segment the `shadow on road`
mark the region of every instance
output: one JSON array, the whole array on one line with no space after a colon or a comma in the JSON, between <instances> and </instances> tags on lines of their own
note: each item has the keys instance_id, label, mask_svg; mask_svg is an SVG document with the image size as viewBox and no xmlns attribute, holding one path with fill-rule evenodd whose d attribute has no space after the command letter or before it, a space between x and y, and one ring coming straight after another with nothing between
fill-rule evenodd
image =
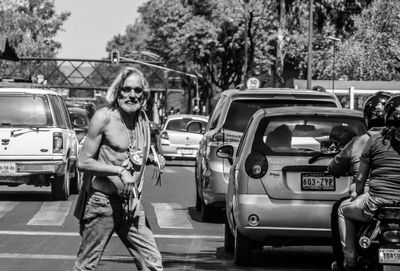
<instances>
[{"instance_id":1,"label":"shadow on road","mask_svg":"<svg viewBox=\"0 0 400 271\"><path fill-rule=\"evenodd\" d=\"M50 201L54 201L52 197L51 192L47 191L1 191L0 194L0 201L6 201L27 202L37 202Z\"/></svg>"},{"instance_id":2,"label":"shadow on road","mask_svg":"<svg viewBox=\"0 0 400 271\"><path fill-rule=\"evenodd\" d=\"M283 247L281 248L265 247L260 251L254 251L253 253L251 265L252 268L248 267L244 270L253 270L254 267L257 271L261 267L271 270L329 270L330 265L333 260L333 256L331 248L327 246L320 247L312 246L296 246L291 247ZM231 261L233 266L233 253L226 252L222 246L217 249L216 256L218 260ZM239 269L228 269L231 270L243 270L243 266Z\"/></svg>"},{"instance_id":3,"label":"shadow on road","mask_svg":"<svg viewBox=\"0 0 400 271\"><path fill-rule=\"evenodd\" d=\"M223 209L215 210L215 214L214 219L209 221L205 222L202 221L200 212L195 209L197 208L193 207L188 207L188 212L191 219L197 222L204 223L209 223L220 224L224 223L225 214L225 210Z\"/></svg>"}]
</instances>

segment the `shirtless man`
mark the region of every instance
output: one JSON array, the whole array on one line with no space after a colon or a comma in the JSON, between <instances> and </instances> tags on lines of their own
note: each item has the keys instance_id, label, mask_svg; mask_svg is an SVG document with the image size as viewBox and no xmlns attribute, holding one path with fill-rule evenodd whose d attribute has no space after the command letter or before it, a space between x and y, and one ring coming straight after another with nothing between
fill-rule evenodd
<instances>
[{"instance_id":1,"label":"shirtless man","mask_svg":"<svg viewBox=\"0 0 400 271\"><path fill-rule=\"evenodd\" d=\"M88 132L78 160L78 169L94 177L87 180L89 189L81 189L88 193L86 204L80 220L82 239L73 271L95 270L105 248L112 235L115 231L133 257L139 269L144 270L163 270L161 255L156 245L153 234L147 222L143 208L140 202L141 191L143 184L143 174L146 163L149 159L150 139L150 133L148 119L143 109L146 99L145 95L149 90L148 83L140 70L128 66L122 70L108 90L106 96L108 106L98 110L92 118ZM162 157L159 157L163 164L165 163Z\"/></svg>"}]
</instances>

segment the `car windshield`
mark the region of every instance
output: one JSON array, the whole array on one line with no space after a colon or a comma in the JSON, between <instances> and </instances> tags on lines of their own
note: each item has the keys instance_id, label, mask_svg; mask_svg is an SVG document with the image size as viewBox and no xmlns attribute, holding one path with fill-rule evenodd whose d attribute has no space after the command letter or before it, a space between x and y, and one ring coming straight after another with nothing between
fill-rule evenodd
<instances>
[{"instance_id":1,"label":"car windshield","mask_svg":"<svg viewBox=\"0 0 400 271\"><path fill-rule=\"evenodd\" d=\"M277 117L272 119L264 118L260 123L253 141L253 150L260 151L266 154L293 155L308 155L314 152L319 152L325 148L333 148L338 149L342 148L355 136L366 133L365 125L362 119L347 117L337 117L319 116L315 117L303 116L293 116L289 117Z\"/></svg>"},{"instance_id":2,"label":"car windshield","mask_svg":"<svg viewBox=\"0 0 400 271\"><path fill-rule=\"evenodd\" d=\"M334 107L338 106L332 101L310 100L275 100L271 99L265 100L256 100L252 99L246 100L241 99L232 102L227 115L223 128L228 130L240 132L244 131L246 127L248 122L252 116L258 109L267 108L281 107L304 106L313 106Z\"/></svg>"},{"instance_id":3,"label":"car windshield","mask_svg":"<svg viewBox=\"0 0 400 271\"><path fill-rule=\"evenodd\" d=\"M48 126L52 126L53 122L48 99L45 95L37 95L25 94L21 95L9 94L0 94L0 125L3 126Z\"/></svg>"},{"instance_id":4,"label":"car windshield","mask_svg":"<svg viewBox=\"0 0 400 271\"><path fill-rule=\"evenodd\" d=\"M194 121L198 121L202 123L204 128L207 124L207 122L203 120L188 118L180 118L178 119L172 119L167 123L166 130L181 131L187 132L186 127L189 122Z\"/></svg>"}]
</instances>

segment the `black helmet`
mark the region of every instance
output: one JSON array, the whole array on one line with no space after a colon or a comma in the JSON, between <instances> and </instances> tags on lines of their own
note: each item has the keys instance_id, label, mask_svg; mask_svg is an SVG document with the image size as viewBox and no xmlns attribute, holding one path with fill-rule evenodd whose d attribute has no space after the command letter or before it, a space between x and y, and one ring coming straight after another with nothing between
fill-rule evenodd
<instances>
[{"instance_id":1,"label":"black helmet","mask_svg":"<svg viewBox=\"0 0 400 271\"><path fill-rule=\"evenodd\" d=\"M392 127L392 126L396 127L400 127L400 95L395 95L390 98L387 102L384 109L385 109L385 125L388 127Z\"/></svg>"},{"instance_id":2,"label":"black helmet","mask_svg":"<svg viewBox=\"0 0 400 271\"><path fill-rule=\"evenodd\" d=\"M364 104L363 111L365 120L367 125L369 129L373 127L380 127L385 125L384 116L384 109L387 102L392 95L392 94L387 92L379 91L371 96L367 98L367 99Z\"/></svg>"}]
</instances>

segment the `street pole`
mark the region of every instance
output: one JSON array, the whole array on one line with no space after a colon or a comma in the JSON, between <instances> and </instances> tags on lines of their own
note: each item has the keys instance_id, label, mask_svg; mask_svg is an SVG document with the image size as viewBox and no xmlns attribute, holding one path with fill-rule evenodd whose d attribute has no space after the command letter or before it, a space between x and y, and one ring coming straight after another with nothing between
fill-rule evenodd
<instances>
[{"instance_id":1,"label":"street pole","mask_svg":"<svg viewBox=\"0 0 400 271\"><path fill-rule=\"evenodd\" d=\"M248 61L248 45L247 41L248 37L247 33L248 29L248 6L249 0L244 0L245 6L244 10L245 14L245 20L244 39L244 60L242 78L242 84L246 84L247 77Z\"/></svg>"},{"instance_id":2,"label":"street pole","mask_svg":"<svg viewBox=\"0 0 400 271\"><path fill-rule=\"evenodd\" d=\"M308 50L308 55L307 74L307 89L311 89L312 88L311 84L312 70L312 49L313 29L313 0L309 0L309 31Z\"/></svg>"},{"instance_id":3,"label":"street pole","mask_svg":"<svg viewBox=\"0 0 400 271\"><path fill-rule=\"evenodd\" d=\"M333 62L332 71L333 75L332 76L332 92L335 93L335 83L336 71L335 67L336 49L336 42L341 41L339 38L334 38L336 37L329 36L327 38L333 41Z\"/></svg>"}]
</instances>

